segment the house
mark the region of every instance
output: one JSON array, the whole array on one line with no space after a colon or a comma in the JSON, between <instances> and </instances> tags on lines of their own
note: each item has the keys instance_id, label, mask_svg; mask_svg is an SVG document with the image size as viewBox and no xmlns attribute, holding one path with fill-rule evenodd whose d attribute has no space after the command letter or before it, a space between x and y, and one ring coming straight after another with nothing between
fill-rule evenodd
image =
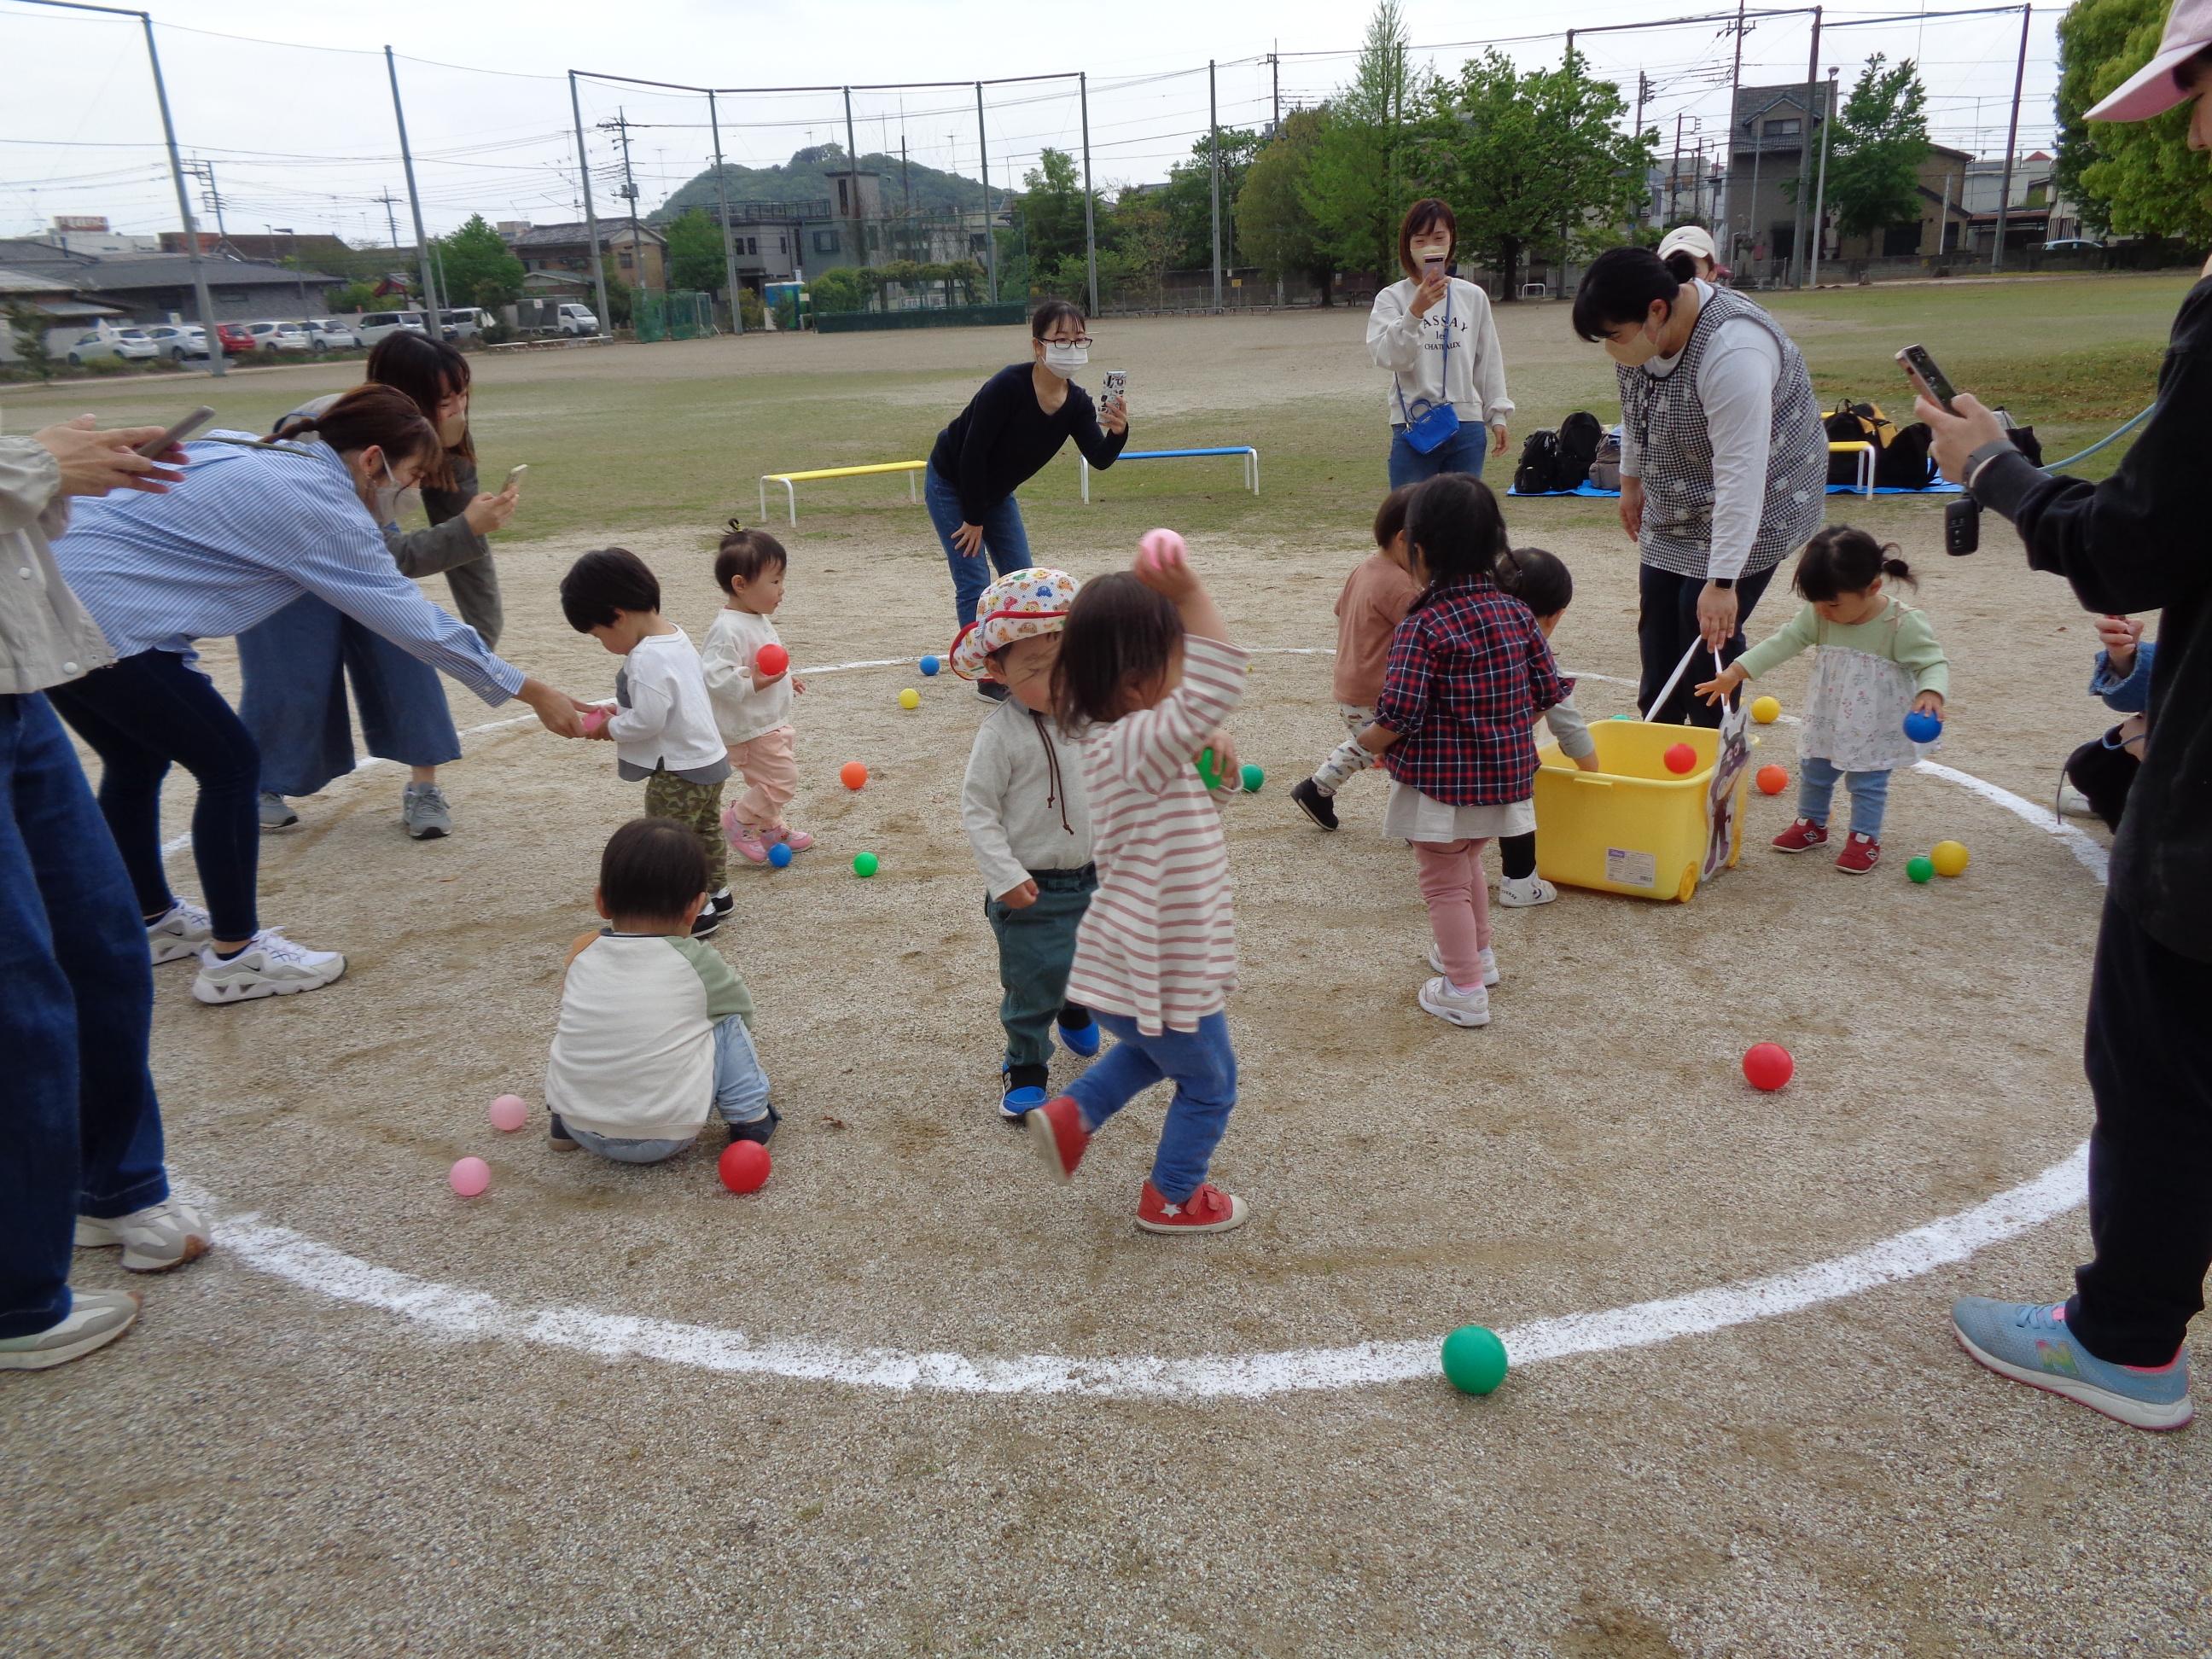
<instances>
[{"instance_id":1,"label":"house","mask_svg":"<svg viewBox=\"0 0 2212 1659\"><path fill-rule=\"evenodd\" d=\"M500 234L526 269L525 293L546 297L556 293L575 295L592 293L594 275L589 232L585 221L538 226L523 222L507 222L518 227L511 232L502 224ZM665 238L642 223L634 228L626 218L599 220L599 255L612 255L610 272L628 286L665 291Z\"/></svg>"},{"instance_id":2,"label":"house","mask_svg":"<svg viewBox=\"0 0 2212 1659\"><path fill-rule=\"evenodd\" d=\"M1723 225L1714 227L1724 262L1732 264L1741 278L1762 283L1786 274L1795 249L1801 195L1809 221L1820 152L1821 133L1832 111L1833 84L1823 80L1809 87L1804 83L1739 88L1735 101Z\"/></svg>"},{"instance_id":3,"label":"house","mask_svg":"<svg viewBox=\"0 0 2212 1659\"><path fill-rule=\"evenodd\" d=\"M1935 144L1917 171L1916 183L1918 216L1869 233L1844 237L1834 234L1832 209L1826 214L1829 239L1822 257L1848 263L1871 259L1917 257L1929 258L1960 253L1972 246L1967 183L1972 169L1980 165L1967 152Z\"/></svg>"},{"instance_id":4,"label":"house","mask_svg":"<svg viewBox=\"0 0 2212 1659\"><path fill-rule=\"evenodd\" d=\"M295 270L225 257L203 258L200 264L210 290L214 318L199 316L191 257L184 252L134 253L100 258L64 251L42 240L0 240L0 265L49 282L76 300L110 307L137 323L157 323L173 319L199 322L304 318L325 312L330 290L343 284L343 279L314 270Z\"/></svg>"},{"instance_id":5,"label":"house","mask_svg":"<svg viewBox=\"0 0 2212 1659\"><path fill-rule=\"evenodd\" d=\"M78 298L53 267L32 271L0 267L0 363L19 360L15 319L20 313L27 313L33 327L44 333L49 350L60 356L66 349L66 341L84 329L106 322L128 321L123 312L115 307Z\"/></svg>"},{"instance_id":6,"label":"house","mask_svg":"<svg viewBox=\"0 0 2212 1659\"><path fill-rule=\"evenodd\" d=\"M2011 190L2002 215L2006 253L2033 249L2048 240L2080 237L2082 234L2080 210L2057 195L2054 160L2048 153L2039 150L2014 158L2011 165ZM2002 157L1977 160L1967 167L1964 187L1965 204L1970 214L1974 249L1978 258L1988 259L1999 229L1999 196L2003 195L2007 165Z\"/></svg>"}]
</instances>

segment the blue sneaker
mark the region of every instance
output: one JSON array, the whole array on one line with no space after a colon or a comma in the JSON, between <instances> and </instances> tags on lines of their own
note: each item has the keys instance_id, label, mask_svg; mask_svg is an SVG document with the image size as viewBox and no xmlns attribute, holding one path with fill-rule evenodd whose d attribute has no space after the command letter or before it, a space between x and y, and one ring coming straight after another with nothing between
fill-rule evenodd
<instances>
[{"instance_id":1,"label":"blue sneaker","mask_svg":"<svg viewBox=\"0 0 2212 1659\"><path fill-rule=\"evenodd\" d=\"M1100 1027L1095 1019L1087 1018L1080 1027L1071 1027L1057 1024L1055 1029L1061 1044L1073 1054L1086 1060L1094 1056L1099 1052L1102 1035Z\"/></svg>"},{"instance_id":2,"label":"blue sneaker","mask_svg":"<svg viewBox=\"0 0 2212 1659\"><path fill-rule=\"evenodd\" d=\"M2000 1375L2069 1398L2124 1423L2144 1430L2167 1431L2185 1427L2193 1419L2186 1349L2164 1367L2148 1369L2111 1364L2089 1353L2065 1327L2064 1304L2019 1304L1968 1296L1957 1300L1953 1310L1954 1331L1961 1346L1980 1364Z\"/></svg>"},{"instance_id":3,"label":"blue sneaker","mask_svg":"<svg viewBox=\"0 0 2212 1659\"><path fill-rule=\"evenodd\" d=\"M1049 1097L1046 1088L1031 1085L1009 1086L1010 1079L1002 1073L1002 1092L999 1109L1002 1119L1017 1127L1023 1127L1025 1114L1042 1107Z\"/></svg>"}]
</instances>

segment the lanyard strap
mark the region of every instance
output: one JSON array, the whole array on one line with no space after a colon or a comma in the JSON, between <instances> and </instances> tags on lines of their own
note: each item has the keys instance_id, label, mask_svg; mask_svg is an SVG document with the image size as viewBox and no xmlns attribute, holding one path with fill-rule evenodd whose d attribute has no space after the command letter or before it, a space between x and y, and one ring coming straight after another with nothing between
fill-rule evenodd
<instances>
[{"instance_id":1,"label":"lanyard strap","mask_svg":"<svg viewBox=\"0 0 2212 1659\"><path fill-rule=\"evenodd\" d=\"M1440 380L1440 396L1443 402L1449 402L1449 354L1453 343L1449 331L1451 317L1451 299L1450 279L1448 278L1443 321L1443 337L1444 368ZM1412 419L1403 392L1401 380L1394 369L1394 389L1396 392L1406 424L1411 426Z\"/></svg>"}]
</instances>

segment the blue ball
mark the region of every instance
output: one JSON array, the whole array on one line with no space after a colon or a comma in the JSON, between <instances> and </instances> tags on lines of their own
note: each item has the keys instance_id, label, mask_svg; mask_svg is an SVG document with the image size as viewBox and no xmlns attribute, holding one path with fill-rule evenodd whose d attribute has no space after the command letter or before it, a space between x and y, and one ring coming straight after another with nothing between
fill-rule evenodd
<instances>
[{"instance_id":1,"label":"blue ball","mask_svg":"<svg viewBox=\"0 0 2212 1659\"><path fill-rule=\"evenodd\" d=\"M926 676L933 677L939 673L940 667L939 659L933 653L921 658L919 665L921 672Z\"/></svg>"},{"instance_id":2,"label":"blue ball","mask_svg":"<svg viewBox=\"0 0 2212 1659\"><path fill-rule=\"evenodd\" d=\"M793 850L787 843L779 842L771 846L769 852L769 861L775 867L780 869L790 866L793 857Z\"/></svg>"},{"instance_id":3,"label":"blue ball","mask_svg":"<svg viewBox=\"0 0 2212 1659\"><path fill-rule=\"evenodd\" d=\"M1908 738L1917 744L1932 743L1942 734L1942 720L1936 715L1915 710L1907 714L1903 724L1904 732Z\"/></svg>"}]
</instances>

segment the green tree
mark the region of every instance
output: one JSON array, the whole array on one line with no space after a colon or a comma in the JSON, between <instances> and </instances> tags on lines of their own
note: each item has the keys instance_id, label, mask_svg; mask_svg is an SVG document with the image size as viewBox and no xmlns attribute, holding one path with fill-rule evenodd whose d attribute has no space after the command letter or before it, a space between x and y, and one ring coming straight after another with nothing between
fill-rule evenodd
<instances>
[{"instance_id":1,"label":"green tree","mask_svg":"<svg viewBox=\"0 0 2212 1659\"><path fill-rule=\"evenodd\" d=\"M1041 267L1072 257L1080 260L1085 250L1085 197L1075 163L1070 154L1048 147L1041 152L1038 167L1025 173L1024 194L1016 201L1016 212L1025 233L1029 252Z\"/></svg>"},{"instance_id":2,"label":"green tree","mask_svg":"<svg viewBox=\"0 0 2212 1659\"><path fill-rule=\"evenodd\" d=\"M872 273L854 267L833 267L810 279L807 284L811 311L817 315L838 314L865 310L873 289Z\"/></svg>"},{"instance_id":3,"label":"green tree","mask_svg":"<svg viewBox=\"0 0 2212 1659\"><path fill-rule=\"evenodd\" d=\"M1164 273L1175 261L1180 244L1158 191L1147 192L1133 186L1123 190L1112 218L1112 246L1122 261L1131 283L1158 304L1163 297Z\"/></svg>"},{"instance_id":4,"label":"green tree","mask_svg":"<svg viewBox=\"0 0 2212 1659\"><path fill-rule=\"evenodd\" d=\"M332 292L328 301L333 311L341 313L366 312L378 308L379 300L374 283L357 279Z\"/></svg>"},{"instance_id":5,"label":"green tree","mask_svg":"<svg viewBox=\"0 0 2212 1659\"><path fill-rule=\"evenodd\" d=\"M2154 56L2166 13L2166 0L2079 0L2059 21L2059 80L2056 100L2059 134L2055 183L2061 194L2079 205L2085 225L2095 232L2179 237L2193 247L2212 242L2212 192L2207 192L2203 160L2188 150L2189 104L2147 122L2087 124L2081 115Z\"/></svg>"},{"instance_id":6,"label":"green tree","mask_svg":"<svg viewBox=\"0 0 2212 1659\"><path fill-rule=\"evenodd\" d=\"M1838 113L1831 138L1826 197L1840 235L1867 234L1919 218L1918 171L1930 152L1925 113L1925 93L1913 61L1906 58L1888 68L1883 53L1871 57Z\"/></svg>"},{"instance_id":7,"label":"green tree","mask_svg":"<svg viewBox=\"0 0 2212 1659\"><path fill-rule=\"evenodd\" d=\"M719 294L726 287L727 271L722 230L714 219L702 209L693 208L669 222L665 228L671 283L674 288Z\"/></svg>"},{"instance_id":8,"label":"green tree","mask_svg":"<svg viewBox=\"0 0 2212 1659\"><path fill-rule=\"evenodd\" d=\"M1211 133L1194 141L1191 159L1170 165L1167 186L1160 198L1176 236L1175 264L1182 269L1210 268L1212 262L1212 151ZM1225 267L1240 264L1234 231L1234 205L1260 145L1260 134L1249 128L1224 128L1220 131L1222 258Z\"/></svg>"},{"instance_id":9,"label":"green tree","mask_svg":"<svg viewBox=\"0 0 2212 1659\"><path fill-rule=\"evenodd\" d=\"M632 286L620 277L617 258L611 252L602 255L602 278L605 283L610 315L602 321L609 331L631 325L633 319Z\"/></svg>"},{"instance_id":10,"label":"green tree","mask_svg":"<svg viewBox=\"0 0 2212 1659\"><path fill-rule=\"evenodd\" d=\"M526 272L522 264L482 214L476 214L450 236L432 239L448 305L480 307L492 311L520 299Z\"/></svg>"},{"instance_id":11,"label":"green tree","mask_svg":"<svg viewBox=\"0 0 2212 1659\"><path fill-rule=\"evenodd\" d=\"M1413 88L1407 58L1407 32L1397 0L1379 0L1350 84L1338 89L1328 103L1329 118L1308 165L1299 191L1322 247L1340 269L1395 276L1396 227L1401 210L1401 167L1408 158L1407 107Z\"/></svg>"},{"instance_id":12,"label":"green tree","mask_svg":"<svg viewBox=\"0 0 2212 1659\"><path fill-rule=\"evenodd\" d=\"M1328 117L1325 109L1294 111L1254 160L1237 197L1236 216L1238 245L1267 276L1277 281L1293 274L1310 276L1320 288L1324 306L1332 302L1333 261L1318 226L1301 190L1327 129Z\"/></svg>"},{"instance_id":13,"label":"green tree","mask_svg":"<svg viewBox=\"0 0 2212 1659\"><path fill-rule=\"evenodd\" d=\"M26 371L40 381L51 380L54 374L53 359L46 343L46 331L50 319L26 301L10 301L5 307L5 318L14 341L15 355Z\"/></svg>"}]
</instances>

